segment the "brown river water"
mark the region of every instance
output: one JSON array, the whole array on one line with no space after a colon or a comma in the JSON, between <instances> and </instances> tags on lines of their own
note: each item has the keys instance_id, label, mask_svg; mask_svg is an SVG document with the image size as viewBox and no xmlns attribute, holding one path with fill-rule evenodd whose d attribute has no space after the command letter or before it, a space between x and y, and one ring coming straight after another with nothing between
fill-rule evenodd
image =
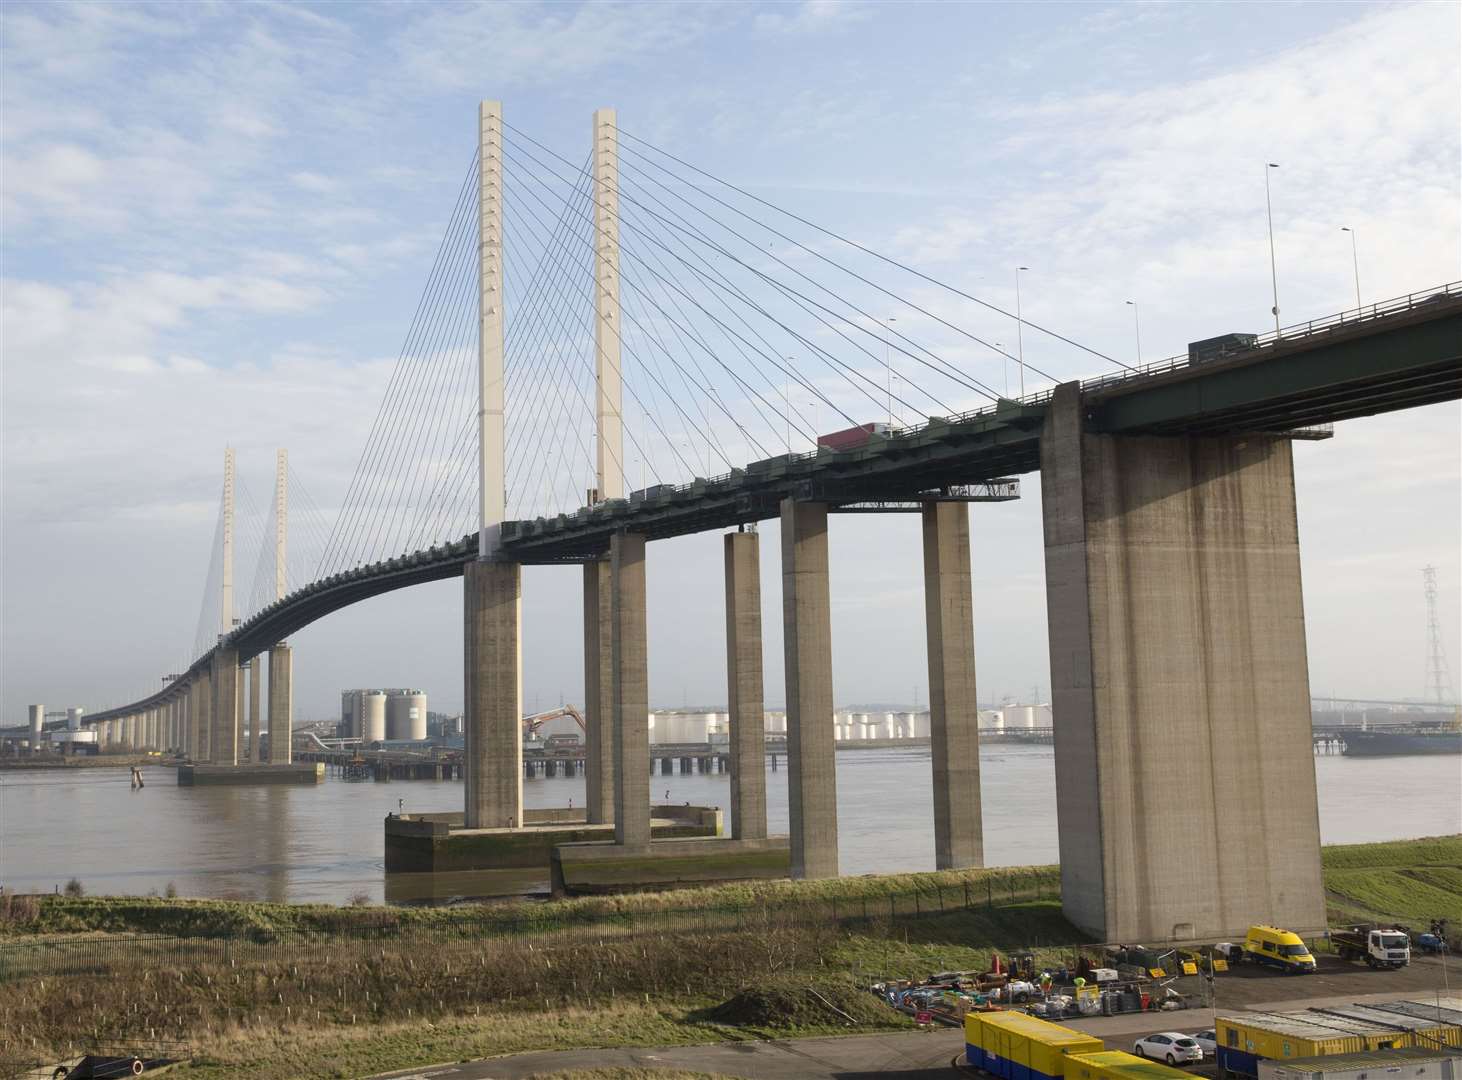
<instances>
[{"instance_id":1,"label":"brown river water","mask_svg":"<svg viewBox=\"0 0 1462 1080\"><path fill-rule=\"evenodd\" d=\"M332 776L319 786L177 787L172 768L149 767L143 790L131 790L126 769L99 768L60 772L14 771L0 772L0 884L22 891L51 891L75 876L91 894L162 894L171 882L179 895L341 903L362 892L378 903L385 897L382 818L399 807L418 812L461 809L461 781L346 782ZM1381 758L1316 757L1322 838L1328 844L1462 833L1462 755ZM841 872L846 875L933 869L929 749L840 750L838 780ZM981 752L985 851L988 865L1025 865L1057 862L1053 749L989 744ZM729 807L727 774L654 776L651 791L657 800ZM583 805L582 776L525 780L525 806ZM786 772L768 770L768 817L773 834L787 827Z\"/></svg>"}]
</instances>

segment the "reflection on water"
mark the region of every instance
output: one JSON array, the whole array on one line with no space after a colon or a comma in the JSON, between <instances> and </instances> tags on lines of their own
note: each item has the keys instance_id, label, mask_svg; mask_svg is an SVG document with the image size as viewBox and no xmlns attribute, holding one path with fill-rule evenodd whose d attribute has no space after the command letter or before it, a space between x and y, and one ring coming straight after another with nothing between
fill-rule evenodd
<instances>
[{"instance_id":1,"label":"reflection on water","mask_svg":"<svg viewBox=\"0 0 1462 1080\"><path fill-rule=\"evenodd\" d=\"M177 787L172 769L145 768L146 788L131 791L125 769L0 773L0 883L21 890L51 890L75 875L91 893L162 893L172 882L180 895L342 903L360 892L379 903L384 897L382 818L399 807L420 812L461 809L461 781L344 782L332 777L319 786ZM1396 758L1317 757L1323 839L1331 844L1462 832L1462 756ZM934 860L928 749L842 751L838 755L840 859L843 874L932 869ZM990 745L981 754L985 851L991 866L1057 861L1053 754L1051 748ZM729 807L728 774L653 776L651 793L657 800ZM584 781L581 777L525 780L525 807L584 805ZM768 815L771 832L786 832L787 806L785 760L780 771L768 770ZM475 894L471 881L450 876L429 886L436 897ZM392 883L392 898L407 899L422 883Z\"/></svg>"}]
</instances>

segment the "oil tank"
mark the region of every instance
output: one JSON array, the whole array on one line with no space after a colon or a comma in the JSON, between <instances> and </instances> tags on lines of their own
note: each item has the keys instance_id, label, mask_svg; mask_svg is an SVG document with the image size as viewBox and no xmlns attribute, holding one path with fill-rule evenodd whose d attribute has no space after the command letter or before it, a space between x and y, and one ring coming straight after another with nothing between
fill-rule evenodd
<instances>
[{"instance_id":1,"label":"oil tank","mask_svg":"<svg viewBox=\"0 0 1462 1080\"><path fill-rule=\"evenodd\" d=\"M67 729L71 731L77 731L81 730L82 717L84 713L83 708L67 708L66 720L67 724Z\"/></svg>"},{"instance_id":2,"label":"oil tank","mask_svg":"<svg viewBox=\"0 0 1462 1080\"><path fill-rule=\"evenodd\" d=\"M427 699L425 692L418 690L397 690L389 692L386 698L386 730L388 739L417 741L426 739Z\"/></svg>"},{"instance_id":3,"label":"oil tank","mask_svg":"<svg viewBox=\"0 0 1462 1080\"><path fill-rule=\"evenodd\" d=\"M387 695L381 690L363 690L357 692L354 719L355 731L366 745L387 739Z\"/></svg>"},{"instance_id":4,"label":"oil tank","mask_svg":"<svg viewBox=\"0 0 1462 1080\"><path fill-rule=\"evenodd\" d=\"M32 739L32 747L38 739L43 729L45 710L44 705L30 705L28 712L29 729Z\"/></svg>"}]
</instances>

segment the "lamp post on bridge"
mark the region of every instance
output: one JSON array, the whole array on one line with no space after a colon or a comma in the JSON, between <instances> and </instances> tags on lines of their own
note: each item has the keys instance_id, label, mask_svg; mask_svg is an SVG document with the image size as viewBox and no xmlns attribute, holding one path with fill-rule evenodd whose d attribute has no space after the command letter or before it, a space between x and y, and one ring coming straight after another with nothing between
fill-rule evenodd
<instances>
[{"instance_id":1,"label":"lamp post on bridge","mask_svg":"<svg viewBox=\"0 0 1462 1080\"><path fill-rule=\"evenodd\" d=\"M1362 306L1358 267L1358 258L1356 242L1356 232L1352 227L1342 226L1340 231L1350 233L1353 261L1353 267L1357 310Z\"/></svg>"},{"instance_id":2,"label":"lamp post on bridge","mask_svg":"<svg viewBox=\"0 0 1462 1080\"><path fill-rule=\"evenodd\" d=\"M1275 332L1278 337L1281 329L1280 325L1279 306L1277 292L1277 270L1276 266L1272 206L1270 190L1269 170L1278 168L1278 163L1267 163L1265 175L1266 207L1268 226L1269 245L1271 258L1271 269L1273 304L1272 311L1275 322Z\"/></svg>"},{"instance_id":3,"label":"lamp post on bridge","mask_svg":"<svg viewBox=\"0 0 1462 1080\"><path fill-rule=\"evenodd\" d=\"M1030 271L1028 266L1018 266L1015 275L1017 310L1017 334L1020 395L1023 399L1025 393L1024 382L1023 341L1023 324L1021 308L1020 273Z\"/></svg>"},{"instance_id":4,"label":"lamp post on bridge","mask_svg":"<svg viewBox=\"0 0 1462 1080\"><path fill-rule=\"evenodd\" d=\"M1137 303L1132 300L1126 300L1125 304L1133 307L1134 321L1136 340L1137 365L1140 367L1142 363L1142 359L1140 335L1140 323Z\"/></svg>"}]
</instances>

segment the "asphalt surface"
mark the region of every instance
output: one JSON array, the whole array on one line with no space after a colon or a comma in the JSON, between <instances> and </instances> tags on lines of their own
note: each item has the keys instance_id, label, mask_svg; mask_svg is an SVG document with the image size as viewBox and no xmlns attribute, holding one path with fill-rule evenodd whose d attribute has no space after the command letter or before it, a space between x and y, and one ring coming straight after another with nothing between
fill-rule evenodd
<instances>
[{"instance_id":1,"label":"asphalt surface","mask_svg":"<svg viewBox=\"0 0 1462 1080\"><path fill-rule=\"evenodd\" d=\"M535 1075L569 1069L622 1067L687 1069L747 1080L859 1080L876 1077L928 1080L957 1076L951 1065L964 1054L961 1029L938 1027L933 1030L789 1040L735 1042L672 1047L630 1047L538 1052L382 1074L377 1080L524 1080ZM1285 1010L1430 996L1434 993L1462 994L1462 966L1453 961L1450 973L1434 958L1417 958L1409 968L1394 972L1376 971L1338 961L1323 963L1318 973L1296 978L1251 969L1220 976L1215 983L1219 1015L1250 1009ZM1195 1032L1213 1026L1215 1008L1192 1008L1164 1013L1146 1013L1061 1021L1101 1037L1109 1049L1131 1050L1136 1037L1159 1031ZM1188 1067L1195 1076L1211 1076L1213 1065Z\"/></svg>"}]
</instances>

